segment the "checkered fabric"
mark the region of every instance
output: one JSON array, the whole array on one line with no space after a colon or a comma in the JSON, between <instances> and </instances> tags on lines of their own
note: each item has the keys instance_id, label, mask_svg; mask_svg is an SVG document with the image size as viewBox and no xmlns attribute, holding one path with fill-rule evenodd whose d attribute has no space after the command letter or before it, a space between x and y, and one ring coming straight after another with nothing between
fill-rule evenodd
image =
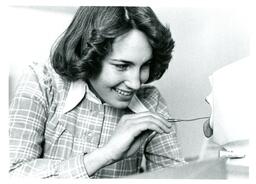
<instances>
[{"instance_id":1,"label":"checkered fabric","mask_svg":"<svg viewBox=\"0 0 256 184\"><path fill-rule=\"evenodd\" d=\"M39 64L35 63L29 66L21 79L15 95L10 104L9 119L10 175L15 176L30 176L44 178L54 177L59 178L109 178L120 177L138 173L140 168L143 155L146 157L146 169L150 171L156 169L168 166L177 166L185 164L181 154L180 147L177 141L176 133L174 124L172 130L169 134L151 134L136 154L100 169L93 176L88 176L86 169L86 164L83 159L87 154L92 152L96 149L104 146L108 141L115 130L116 126L123 114L134 113L131 109L120 110L104 104L98 104L86 98L86 92L80 102L68 112L63 112L67 96L70 90L71 82L64 80L54 71L49 62L45 64ZM168 109L163 99L157 89L151 86L143 86L136 94L139 100L151 111L157 112L169 118Z\"/></svg>"}]
</instances>

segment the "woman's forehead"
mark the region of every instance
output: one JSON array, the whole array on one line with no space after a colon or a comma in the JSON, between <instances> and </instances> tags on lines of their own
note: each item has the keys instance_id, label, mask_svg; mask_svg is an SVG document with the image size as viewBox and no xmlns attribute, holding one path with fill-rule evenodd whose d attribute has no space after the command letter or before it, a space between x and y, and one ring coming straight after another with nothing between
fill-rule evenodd
<instances>
[{"instance_id":1,"label":"woman's forehead","mask_svg":"<svg viewBox=\"0 0 256 184\"><path fill-rule=\"evenodd\" d=\"M117 59L121 59L131 61L140 61L144 62L149 60L152 56L152 48L150 44L146 35L142 32L138 30L134 29L132 29L132 30L121 36L116 38L113 44L113 49L111 53L110 54L111 58Z\"/></svg>"}]
</instances>

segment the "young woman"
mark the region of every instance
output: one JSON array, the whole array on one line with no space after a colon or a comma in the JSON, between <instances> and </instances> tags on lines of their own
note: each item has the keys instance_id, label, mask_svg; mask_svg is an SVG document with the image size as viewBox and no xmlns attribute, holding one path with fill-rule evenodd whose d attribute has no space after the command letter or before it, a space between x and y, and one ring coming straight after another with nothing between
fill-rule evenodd
<instances>
[{"instance_id":1,"label":"young woman","mask_svg":"<svg viewBox=\"0 0 256 184\"><path fill-rule=\"evenodd\" d=\"M80 7L69 26L55 46L48 63L44 64L32 64L24 74L10 107L10 174L16 176L35 176L43 178L54 177L64 178L68 177L79 178L106 178L119 177L139 173L143 156L145 156L147 170L149 171L163 167L183 165L184 161L181 154L175 131L175 124L169 123L166 119L170 117L164 100L156 88L145 84L161 78L168 66L174 45L170 31L160 23L153 11L147 7Z\"/></svg>"}]
</instances>

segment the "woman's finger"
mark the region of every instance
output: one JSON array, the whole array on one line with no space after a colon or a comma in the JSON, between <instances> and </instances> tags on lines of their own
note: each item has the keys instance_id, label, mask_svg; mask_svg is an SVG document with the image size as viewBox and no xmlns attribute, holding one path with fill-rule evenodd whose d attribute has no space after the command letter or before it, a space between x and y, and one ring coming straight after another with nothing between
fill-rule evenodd
<instances>
[{"instance_id":1,"label":"woman's finger","mask_svg":"<svg viewBox=\"0 0 256 184\"><path fill-rule=\"evenodd\" d=\"M127 121L128 125L129 124L145 123L154 123L158 126L165 132L169 132L171 127L172 123L170 123L162 117L154 113L148 112L143 112L145 113L141 113L130 115L128 116L130 117L126 117L124 121Z\"/></svg>"}]
</instances>

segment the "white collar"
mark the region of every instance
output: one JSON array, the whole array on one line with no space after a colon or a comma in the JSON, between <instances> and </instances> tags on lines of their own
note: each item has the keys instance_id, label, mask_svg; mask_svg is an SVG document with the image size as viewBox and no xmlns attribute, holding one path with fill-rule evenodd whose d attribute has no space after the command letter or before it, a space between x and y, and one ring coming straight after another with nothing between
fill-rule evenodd
<instances>
[{"instance_id":1,"label":"white collar","mask_svg":"<svg viewBox=\"0 0 256 184\"><path fill-rule=\"evenodd\" d=\"M97 104L102 104L100 100L96 97L94 93L92 93L88 86L84 81L80 80L74 82L72 82L68 92L65 104L63 111L63 113L67 113L79 104L86 94L86 99L93 102ZM129 109L136 113L148 111L148 110L138 98L136 95L134 95L129 105L128 106Z\"/></svg>"}]
</instances>

